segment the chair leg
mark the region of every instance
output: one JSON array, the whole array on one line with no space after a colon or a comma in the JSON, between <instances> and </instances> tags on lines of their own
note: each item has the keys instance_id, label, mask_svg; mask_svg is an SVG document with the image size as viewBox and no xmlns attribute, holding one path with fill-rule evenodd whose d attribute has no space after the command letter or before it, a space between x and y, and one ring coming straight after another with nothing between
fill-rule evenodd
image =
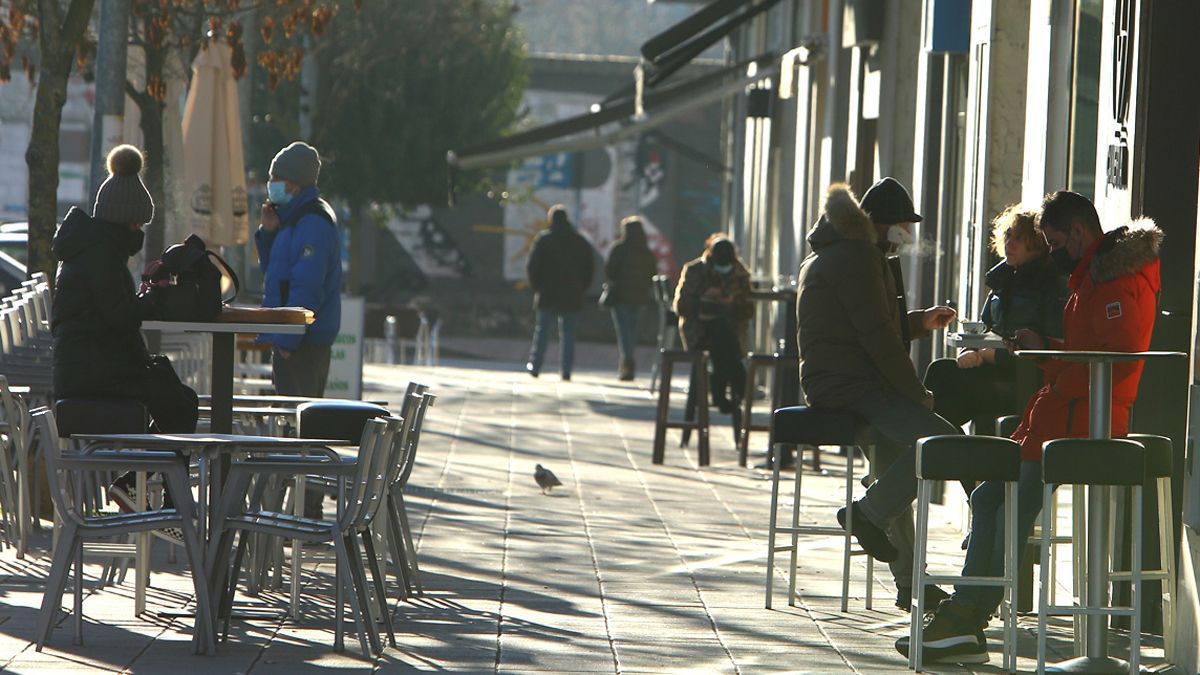
<instances>
[{"instance_id":1,"label":"chair leg","mask_svg":"<svg viewBox=\"0 0 1200 675\"><path fill-rule=\"evenodd\" d=\"M853 460L854 449L850 446L844 446L847 459L846 468L845 504L846 510L846 519L843 549L843 565L841 611L844 612L848 611L848 602L851 566L853 518L855 517L853 505L854 468ZM798 476L801 468L798 463L796 467ZM868 591L871 586L868 582Z\"/></svg>"},{"instance_id":2,"label":"chair leg","mask_svg":"<svg viewBox=\"0 0 1200 675\"><path fill-rule=\"evenodd\" d=\"M381 560L377 555L371 532L367 530L361 533L367 561L379 603L379 608L387 634L389 645L393 647L397 646L391 614L391 609L388 602L384 572L381 568Z\"/></svg>"},{"instance_id":3,"label":"chair leg","mask_svg":"<svg viewBox=\"0 0 1200 675\"><path fill-rule=\"evenodd\" d=\"M400 586L403 600L408 600L412 591L411 582L409 578L409 564L405 550L405 543L400 528L400 519L397 511L398 507L394 496L389 494L386 506L387 510L386 526L389 533L387 542L393 559L397 581Z\"/></svg>"},{"instance_id":4,"label":"chair leg","mask_svg":"<svg viewBox=\"0 0 1200 675\"><path fill-rule=\"evenodd\" d=\"M794 481L791 527L789 570L789 581L788 598L789 606L795 606L797 601L796 584L798 561L799 535L798 531L801 502L802 478L803 472L796 466ZM778 464L774 470L779 471Z\"/></svg>"},{"instance_id":5,"label":"chair leg","mask_svg":"<svg viewBox=\"0 0 1200 675\"><path fill-rule=\"evenodd\" d=\"M84 573L82 551L82 540L77 539L73 547L73 552L75 575L73 592L74 598L74 610L73 614L74 632L73 645L83 645L83 629L82 606Z\"/></svg>"},{"instance_id":6,"label":"chair leg","mask_svg":"<svg viewBox=\"0 0 1200 675\"><path fill-rule=\"evenodd\" d=\"M1174 662L1176 645L1175 640L1174 612L1177 605L1177 581L1175 571L1175 555L1172 499L1170 478L1159 478L1157 489L1159 506L1160 550L1161 569L1165 572L1166 579L1163 583L1164 599L1162 610L1164 626L1164 643L1166 662Z\"/></svg>"},{"instance_id":7,"label":"chair leg","mask_svg":"<svg viewBox=\"0 0 1200 675\"><path fill-rule=\"evenodd\" d=\"M918 545L914 547L913 575L911 583L916 607L911 613L910 628L909 667L919 673L922 669L924 622L918 618L923 617L926 610L924 601L925 571L925 546ZM914 540L922 543L927 539L929 507L932 492L930 482L922 479L918 479L918 496Z\"/></svg>"},{"instance_id":8,"label":"chair leg","mask_svg":"<svg viewBox=\"0 0 1200 675\"><path fill-rule=\"evenodd\" d=\"M341 637L343 630L343 600L342 595L348 595L358 637L363 656L368 658L373 653L368 643L368 634L363 612L367 609L360 604L358 592L355 587L353 567L344 537L339 534L333 537L333 545L337 559L339 596L337 602L336 620L338 625L336 632L335 644L342 642Z\"/></svg>"},{"instance_id":9,"label":"chair leg","mask_svg":"<svg viewBox=\"0 0 1200 675\"><path fill-rule=\"evenodd\" d=\"M423 587L421 583L419 565L411 528L407 516L407 508L402 494L397 494L399 523L405 547L408 553L408 561L410 565L411 579L417 595L423 595Z\"/></svg>"},{"instance_id":10,"label":"chair leg","mask_svg":"<svg viewBox=\"0 0 1200 675\"><path fill-rule=\"evenodd\" d=\"M697 388L697 383L699 379L699 371L704 366L696 365L694 361L689 374L689 382L684 411L684 421L690 423L695 421L698 406L706 409L708 404L707 398L702 398L698 405L697 399L698 395ZM683 427L679 447L684 448L688 447L691 435L691 428Z\"/></svg>"},{"instance_id":11,"label":"chair leg","mask_svg":"<svg viewBox=\"0 0 1200 675\"><path fill-rule=\"evenodd\" d=\"M772 609L772 600L774 565L776 546L777 513L779 492L780 468L780 456L781 452L779 444L772 443L770 447L772 455L772 479L769 520L767 562L765 592L765 609Z\"/></svg>"},{"instance_id":12,"label":"chair leg","mask_svg":"<svg viewBox=\"0 0 1200 675\"><path fill-rule=\"evenodd\" d=\"M362 625L366 628L372 655L382 653L382 647L373 613L374 609L371 602L371 588L367 581L364 566L362 553L359 548L357 538L352 530L344 534L343 541L349 556L350 570L361 610Z\"/></svg>"},{"instance_id":13,"label":"chair leg","mask_svg":"<svg viewBox=\"0 0 1200 675\"><path fill-rule=\"evenodd\" d=\"M1037 673L1044 673L1046 660L1046 631L1048 612L1049 556L1049 528L1043 528L1040 552L1041 556L1040 577L1037 630ZM1043 489L1043 511L1048 511L1052 495L1052 486L1046 484ZM1081 508L1082 504L1073 504L1073 509ZM1080 553L1073 552L1074 557L1081 557Z\"/></svg>"},{"instance_id":14,"label":"chair leg","mask_svg":"<svg viewBox=\"0 0 1200 675\"><path fill-rule=\"evenodd\" d=\"M54 620L61 606L61 601L72 562L74 548L79 545L77 526L72 522L63 523L62 531L53 554L50 573L46 583L36 630L37 642L36 651L40 652L48 640L54 624Z\"/></svg>"},{"instance_id":15,"label":"chair leg","mask_svg":"<svg viewBox=\"0 0 1200 675\"><path fill-rule=\"evenodd\" d=\"M656 413L656 423L652 454L652 464L662 464L664 460L666 435L669 412L669 405L671 382L673 371L673 362L664 355L660 356L661 364L661 381L658 394L658 403Z\"/></svg>"},{"instance_id":16,"label":"chair leg","mask_svg":"<svg viewBox=\"0 0 1200 675\"><path fill-rule=\"evenodd\" d=\"M709 430L709 379L707 366L708 360L705 352L701 357L697 377L699 388L697 395L698 400L697 411L699 464L707 467L710 463Z\"/></svg>"}]
</instances>

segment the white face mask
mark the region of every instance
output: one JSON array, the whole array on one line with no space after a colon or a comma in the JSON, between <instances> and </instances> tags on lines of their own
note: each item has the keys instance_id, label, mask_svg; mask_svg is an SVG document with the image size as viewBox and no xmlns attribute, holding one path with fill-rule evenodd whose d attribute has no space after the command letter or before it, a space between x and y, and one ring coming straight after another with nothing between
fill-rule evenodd
<instances>
[{"instance_id":1,"label":"white face mask","mask_svg":"<svg viewBox=\"0 0 1200 675\"><path fill-rule=\"evenodd\" d=\"M910 229L898 224L892 224L887 231L887 242L898 248L911 245L915 243L915 239Z\"/></svg>"}]
</instances>

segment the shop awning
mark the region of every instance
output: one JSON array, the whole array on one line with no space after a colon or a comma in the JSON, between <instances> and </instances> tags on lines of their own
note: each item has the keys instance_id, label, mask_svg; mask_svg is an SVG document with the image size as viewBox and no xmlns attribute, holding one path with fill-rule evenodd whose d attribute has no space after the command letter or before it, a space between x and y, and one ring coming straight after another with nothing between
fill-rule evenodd
<instances>
[{"instance_id":1,"label":"shop awning","mask_svg":"<svg viewBox=\"0 0 1200 675\"><path fill-rule=\"evenodd\" d=\"M645 62L644 89L653 89L742 25L778 4L779 0L761 0L755 4L752 0L715 0L698 11L644 43L641 50ZM636 96L636 85L632 83L606 97L602 103L607 104Z\"/></svg>"},{"instance_id":2,"label":"shop awning","mask_svg":"<svg viewBox=\"0 0 1200 675\"><path fill-rule=\"evenodd\" d=\"M565 152L575 152L606 146L622 139L641 134L692 110L705 106L744 90L747 86L774 74L779 64L776 54L768 53L715 72L644 94L643 115L635 117L635 105L633 100L623 101L590 113L566 119L456 153L448 152L448 162L452 167L465 170L499 165L525 158Z\"/></svg>"}]
</instances>

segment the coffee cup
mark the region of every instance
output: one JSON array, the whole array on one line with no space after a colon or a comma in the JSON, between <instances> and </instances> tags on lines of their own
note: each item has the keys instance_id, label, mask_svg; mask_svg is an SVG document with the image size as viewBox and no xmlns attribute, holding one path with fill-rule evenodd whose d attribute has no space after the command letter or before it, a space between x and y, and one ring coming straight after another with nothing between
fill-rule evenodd
<instances>
[{"instance_id":1,"label":"coffee cup","mask_svg":"<svg viewBox=\"0 0 1200 675\"><path fill-rule=\"evenodd\" d=\"M961 332L968 334L976 335L985 333L987 330L987 326L984 322L978 321L964 321L960 322Z\"/></svg>"}]
</instances>

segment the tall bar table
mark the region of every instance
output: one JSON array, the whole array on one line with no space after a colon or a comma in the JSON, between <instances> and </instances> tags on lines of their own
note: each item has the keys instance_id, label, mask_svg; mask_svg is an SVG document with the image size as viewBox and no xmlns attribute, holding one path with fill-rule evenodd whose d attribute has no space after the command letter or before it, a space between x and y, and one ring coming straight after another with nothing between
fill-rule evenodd
<instances>
[{"instance_id":1,"label":"tall bar table","mask_svg":"<svg viewBox=\"0 0 1200 675\"><path fill-rule=\"evenodd\" d=\"M1157 358L1175 358L1186 357L1185 353L1164 351L1122 352L1046 350L1016 350L1014 355L1026 358L1051 358L1063 361L1088 363L1089 369L1089 437L1093 439L1111 439L1112 381L1112 367L1114 363L1136 361ZM1107 553L1108 549L1108 487L1088 486L1087 556L1088 560L1087 604L1094 608L1108 605ZM1108 655L1107 616L1086 616L1086 654L1047 667L1047 672L1072 673L1129 673L1129 663Z\"/></svg>"}]
</instances>

